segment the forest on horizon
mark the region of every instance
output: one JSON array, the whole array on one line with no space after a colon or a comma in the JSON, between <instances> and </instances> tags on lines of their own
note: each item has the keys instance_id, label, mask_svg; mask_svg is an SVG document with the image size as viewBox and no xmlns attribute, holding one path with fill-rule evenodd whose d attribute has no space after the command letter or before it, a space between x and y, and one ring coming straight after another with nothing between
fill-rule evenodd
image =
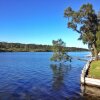
<instances>
[{"instance_id":1,"label":"forest on horizon","mask_svg":"<svg viewBox=\"0 0 100 100\"><path fill-rule=\"evenodd\" d=\"M52 52L52 46L50 45L34 44L29 44L15 43L1 42L0 43L0 52ZM87 51L89 50L84 48L70 47L65 47L66 52L77 51Z\"/></svg>"}]
</instances>

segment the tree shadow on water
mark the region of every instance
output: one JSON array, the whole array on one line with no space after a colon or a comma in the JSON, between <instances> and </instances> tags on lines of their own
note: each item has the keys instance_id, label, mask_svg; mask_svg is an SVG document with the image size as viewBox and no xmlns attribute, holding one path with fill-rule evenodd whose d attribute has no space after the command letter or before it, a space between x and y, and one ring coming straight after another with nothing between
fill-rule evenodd
<instances>
[{"instance_id":1,"label":"tree shadow on water","mask_svg":"<svg viewBox=\"0 0 100 100\"><path fill-rule=\"evenodd\" d=\"M66 65L61 63L59 64L52 64L50 65L53 75L52 73L53 77L52 84L53 89L58 90L60 89L63 84L64 86L64 78L67 73L68 75L68 73L71 69L71 65L69 64L70 65Z\"/></svg>"}]
</instances>

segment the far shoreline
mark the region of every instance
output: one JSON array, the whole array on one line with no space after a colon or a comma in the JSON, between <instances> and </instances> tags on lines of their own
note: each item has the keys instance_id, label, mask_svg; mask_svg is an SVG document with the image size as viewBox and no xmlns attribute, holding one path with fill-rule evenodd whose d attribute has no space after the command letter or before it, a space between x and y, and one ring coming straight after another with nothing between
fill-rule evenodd
<instances>
[{"instance_id":1,"label":"far shoreline","mask_svg":"<svg viewBox=\"0 0 100 100\"><path fill-rule=\"evenodd\" d=\"M5 53L10 52L14 53L12 52L54 52L52 51L0 51L0 53ZM67 53L70 52L91 52L89 51L66 51Z\"/></svg>"}]
</instances>

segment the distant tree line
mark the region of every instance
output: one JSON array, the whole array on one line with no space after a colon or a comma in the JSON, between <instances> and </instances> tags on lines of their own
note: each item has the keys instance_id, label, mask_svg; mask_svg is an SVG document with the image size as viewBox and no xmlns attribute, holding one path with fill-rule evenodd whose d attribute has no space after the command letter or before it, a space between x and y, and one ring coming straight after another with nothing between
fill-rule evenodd
<instances>
[{"instance_id":1,"label":"distant tree line","mask_svg":"<svg viewBox=\"0 0 100 100\"><path fill-rule=\"evenodd\" d=\"M0 52L51 52L52 50L52 46L50 45L44 45L38 44L40 45L36 44L28 44L14 43L0 42ZM67 52L70 51L87 51L87 49L72 47L65 47L65 49Z\"/></svg>"}]
</instances>

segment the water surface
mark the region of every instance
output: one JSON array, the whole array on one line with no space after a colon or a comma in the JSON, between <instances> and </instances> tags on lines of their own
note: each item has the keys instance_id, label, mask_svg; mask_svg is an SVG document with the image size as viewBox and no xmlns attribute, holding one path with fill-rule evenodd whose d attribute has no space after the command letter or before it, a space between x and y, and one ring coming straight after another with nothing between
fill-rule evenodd
<instances>
[{"instance_id":1,"label":"water surface","mask_svg":"<svg viewBox=\"0 0 100 100\"><path fill-rule=\"evenodd\" d=\"M79 57L84 58L82 59L87 59L86 56L87 54L88 56L89 52L71 52L68 54L74 57L74 58L71 63L69 62L68 62L65 64L60 64L49 61L52 54L51 52L17 52L19 53L15 52L13 53L0 53L0 100L66 100L66 98L77 97L79 97L81 93L80 81L80 77L81 71L84 66L86 63L86 61L82 61L75 59L75 58Z\"/></svg>"}]
</instances>

